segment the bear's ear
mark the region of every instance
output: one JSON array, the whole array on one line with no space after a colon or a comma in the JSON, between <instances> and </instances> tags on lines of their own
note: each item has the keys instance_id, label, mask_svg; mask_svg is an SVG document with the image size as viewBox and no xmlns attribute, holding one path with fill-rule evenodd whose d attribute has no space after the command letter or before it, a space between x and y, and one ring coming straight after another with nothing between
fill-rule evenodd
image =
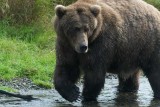
<instances>
[{"instance_id":1,"label":"bear's ear","mask_svg":"<svg viewBox=\"0 0 160 107\"><path fill-rule=\"evenodd\" d=\"M91 12L96 18L98 16L101 11L101 7L97 5L94 5L90 7Z\"/></svg>"},{"instance_id":2,"label":"bear's ear","mask_svg":"<svg viewBox=\"0 0 160 107\"><path fill-rule=\"evenodd\" d=\"M56 15L60 18L61 18L65 15L66 11L66 7L62 5L57 5L55 8Z\"/></svg>"}]
</instances>

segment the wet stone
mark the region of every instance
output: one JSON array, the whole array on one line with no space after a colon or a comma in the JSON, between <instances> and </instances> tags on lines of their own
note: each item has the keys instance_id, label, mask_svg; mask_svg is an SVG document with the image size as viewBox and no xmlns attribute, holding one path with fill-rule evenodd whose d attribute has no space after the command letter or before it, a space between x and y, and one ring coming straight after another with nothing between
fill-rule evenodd
<instances>
[{"instance_id":1,"label":"wet stone","mask_svg":"<svg viewBox=\"0 0 160 107\"><path fill-rule=\"evenodd\" d=\"M15 79L14 79L10 81L0 80L0 84L3 86L5 86L13 88L19 90L27 90L36 89L40 89L42 88L38 86L33 83L30 79L26 78L17 78Z\"/></svg>"}]
</instances>

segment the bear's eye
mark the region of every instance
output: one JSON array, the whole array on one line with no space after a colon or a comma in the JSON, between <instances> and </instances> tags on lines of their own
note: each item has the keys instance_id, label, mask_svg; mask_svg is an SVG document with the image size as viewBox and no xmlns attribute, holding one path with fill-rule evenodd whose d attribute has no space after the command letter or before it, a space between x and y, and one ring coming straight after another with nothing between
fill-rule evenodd
<instances>
[{"instance_id":1,"label":"bear's eye","mask_svg":"<svg viewBox=\"0 0 160 107\"><path fill-rule=\"evenodd\" d=\"M84 32L88 32L89 31L89 27L85 26L87 27L84 27Z\"/></svg>"},{"instance_id":2,"label":"bear's eye","mask_svg":"<svg viewBox=\"0 0 160 107\"><path fill-rule=\"evenodd\" d=\"M81 30L81 28L80 27L76 27L75 26L74 31L78 31L77 32Z\"/></svg>"}]
</instances>

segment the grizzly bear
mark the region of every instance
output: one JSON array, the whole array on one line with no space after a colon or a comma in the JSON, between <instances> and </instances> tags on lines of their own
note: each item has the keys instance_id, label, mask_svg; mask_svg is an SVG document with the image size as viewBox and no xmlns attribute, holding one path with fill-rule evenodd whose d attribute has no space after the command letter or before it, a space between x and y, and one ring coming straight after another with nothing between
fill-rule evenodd
<instances>
[{"instance_id":1,"label":"grizzly bear","mask_svg":"<svg viewBox=\"0 0 160 107\"><path fill-rule=\"evenodd\" d=\"M139 72L142 70L148 79L152 88L154 93L154 97L160 99L160 12L156 8L149 4L141 0L78 0L78 1L68 6L57 5L55 9L56 15L54 23L55 30L57 34L56 51L56 66L54 74L54 82L55 88L59 93L63 97L67 100L71 102L76 101L80 95L79 88L75 85L80 77L80 72L82 72L84 81L83 90L82 95L83 101L96 101L98 96L100 92L104 86L105 80L105 75L107 72L117 74L119 79L119 83L118 90L121 92L136 92L139 87Z\"/></svg>"}]
</instances>

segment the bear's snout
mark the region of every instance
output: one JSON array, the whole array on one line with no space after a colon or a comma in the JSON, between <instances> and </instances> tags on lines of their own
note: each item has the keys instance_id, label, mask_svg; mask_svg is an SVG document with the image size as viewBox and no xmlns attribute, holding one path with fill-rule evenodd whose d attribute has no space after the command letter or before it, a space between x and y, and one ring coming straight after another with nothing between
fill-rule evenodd
<instances>
[{"instance_id":1,"label":"bear's snout","mask_svg":"<svg viewBox=\"0 0 160 107\"><path fill-rule=\"evenodd\" d=\"M81 34L77 36L76 35L74 40L72 40L72 44L75 49L76 52L79 53L87 53L88 51L88 39L87 35L83 33L84 34Z\"/></svg>"},{"instance_id":2,"label":"bear's snout","mask_svg":"<svg viewBox=\"0 0 160 107\"><path fill-rule=\"evenodd\" d=\"M88 44L84 43L80 44L79 44L75 46L75 51L78 53L87 53L88 51Z\"/></svg>"},{"instance_id":3,"label":"bear's snout","mask_svg":"<svg viewBox=\"0 0 160 107\"><path fill-rule=\"evenodd\" d=\"M80 52L82 53L86 53L88 50L88 46L86 45L80 45Z\"/></svg>"}]
</instances>

